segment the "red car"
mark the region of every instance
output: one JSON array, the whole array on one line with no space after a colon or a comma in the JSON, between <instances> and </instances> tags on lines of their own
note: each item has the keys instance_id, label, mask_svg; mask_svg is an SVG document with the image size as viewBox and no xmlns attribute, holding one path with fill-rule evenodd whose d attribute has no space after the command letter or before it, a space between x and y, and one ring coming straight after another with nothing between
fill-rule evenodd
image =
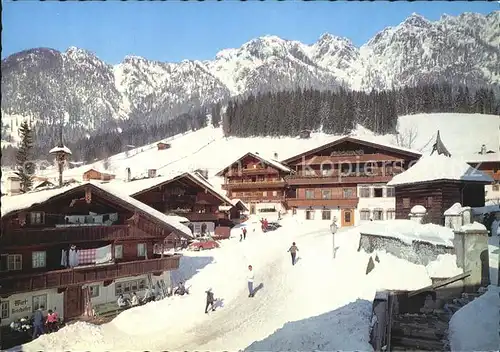
<instances>
[{"instance_id":1,"label":"red car","mask_svg":"<svg viewBox=\"0 0 500 352\"><path fill-rule=\"evenodd\" d=\"M205 250L217 248L220 246L219 243L212 238L210 237L201 237L196 239L189 245L189 249L197 251L201 250Z\"/></svg>"}]
</instances>

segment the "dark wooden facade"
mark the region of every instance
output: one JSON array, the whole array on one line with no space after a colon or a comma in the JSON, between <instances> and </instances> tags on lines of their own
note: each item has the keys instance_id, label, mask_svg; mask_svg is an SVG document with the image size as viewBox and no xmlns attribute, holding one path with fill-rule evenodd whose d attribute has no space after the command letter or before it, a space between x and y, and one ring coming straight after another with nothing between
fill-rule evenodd
<instances>
[{"instance_id":1,"label":"dark wooden facade","mask_svg":"<svg viewBox=\"0 0 500 352\"><path fill-rule=\"evenodd\" d=\"M248 153L217 174L224 177L224 183L222 187L227 193L230 198L237 198L247 203L283 203L285 199L286 184L285 177L290 173L283 170L268 162L264 159L253 153Z\"/></svg>"},{"instance_id":2,"label":"dark wooden facade","mask_svg":"<svg viewBox=\"0 0 500 352\"><path fill-rule=\"evenodd\" d=\"M440 181L395 186L396 206L396 219L407 219L412 207L416 205L422 205L427 209L428 219L432 223L444 225L444 212L455 203L459 202L462 206L479 207L484 206L485 200L485 194L484 183L440 180Z\"/></svg>"},{"instance_id":3,"label":"dark wooden facade","mask_svg":"<svg viewBox=\"0 0 500 352\"><path fill-rule=\"evenodd\" d=\"M405 170L413 162L419 159L420 154L381 145L350 137L345 137L318 148L300 154L283 161L295 172L284 179L289 187L286 193L286 202L289 207L319 207L343 209L355 209L358 204L357 184L385 183L391 180L393 176Z\"/></svg>"},{"instance_id":4,"label":"dark wooden facade","mask_svg":"<svg viewBox=\"0 0 500 352\"><path fill-rule=\"evenodd\" d=\"M161 142L157 143L157 149L160 150L165 150L170 148L170 144L165 142Z\"/></svg>"},{"instance_id":5,"label":"dark wooden facade","mask_svg":"<svg viewBox=\"0 0 500 352\"><path fill-rule=\"evenodd\" d=\"M52 288L74 292L80 291L83 284L102 281L111 282L117 278L152 273L158 273L179 268L179 256L166 257L161 254L155 254L153 248L159 246L163 249L167 243L166 238L188 236L159 219L106 191L91 184L83 184L49 198L43 196L44 192L28 194L14 197L36 197L40 194L40 201L32 200L26 203L34 204L2 215L0 243L0 297L7 297L12 294ZM62 265L62 250L68 250L71 245L75 245L78 250L95 249L106 246L111 246L111 260L101 264L87 263L70 268ZM74 302L74 294L65 301L66 318L82 314L82 301ZM35 255L41 253L43 260L35 260ZM85 221L71 223L75 220L81 218ZM12 202L21 200L13 197Z\"/></svg>"},{"instance_id":6,"label":"dark wooden facade","mask_svg":"<svg viewBox=\"0 0 500 352\"><path fill-rule=\"evenodd\" d=\"M209 188L195 176L185 173L175 178L159 183L152 187L136 192L132 197L165 214L175 214L186 218L191 222L212 222L215 224L221 219L227 218L227 213L219 211L219 206L232 206L228 199L224 199L221 195Z\"/></svg>"}]
</instances>

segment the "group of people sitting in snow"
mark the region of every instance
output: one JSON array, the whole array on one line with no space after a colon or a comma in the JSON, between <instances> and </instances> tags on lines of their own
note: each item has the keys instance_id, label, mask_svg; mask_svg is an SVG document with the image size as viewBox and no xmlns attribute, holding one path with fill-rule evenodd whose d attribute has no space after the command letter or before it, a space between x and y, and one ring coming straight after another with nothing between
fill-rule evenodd
<instances>
[{"instance_id":1,"label":"group of people sitting in snow","mask_svg":"<svg viewBox=\"0 0 500 352\"><path fill-rule=\"evenodd\" d=\"M147 288L145 294L143 298L139 298L136 292L133 292L130 298L120 294L117 300L117 304L119 308L126 308L138 306L156 300L156 297L160 295L150 288ZM173 295L182 295L189 294L189 291L181 280L178 285L173 291Z\"/></svg>"}]
</instances>

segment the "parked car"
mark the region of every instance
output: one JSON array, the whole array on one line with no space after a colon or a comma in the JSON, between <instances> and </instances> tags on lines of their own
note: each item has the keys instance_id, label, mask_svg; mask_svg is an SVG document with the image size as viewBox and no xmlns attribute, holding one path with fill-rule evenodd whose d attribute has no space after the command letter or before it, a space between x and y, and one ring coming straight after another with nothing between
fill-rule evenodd
<instances>
[{"instance_id":1,"label":"parked car","mask_svg":"<svg viewBox=\"0 0 500 352\"><path fill-rule=\"evenodd\" d=\"M281 227L281 225L279 223L275 222L270 222L267 227L267 231L273 231Z\"/></svg>"},{"instance_id":2,"label":"parked car","mask_svg":"<svg viewBox=\"0 0 500 352\"><path fill-rule=\"evenodd\" d=\"M190 244L188 248L191 250L195 250L195 251L212 249L217 248L220 246L218 242L211 237L201 237L196 239Z\"/></svg>"}]
</instances>

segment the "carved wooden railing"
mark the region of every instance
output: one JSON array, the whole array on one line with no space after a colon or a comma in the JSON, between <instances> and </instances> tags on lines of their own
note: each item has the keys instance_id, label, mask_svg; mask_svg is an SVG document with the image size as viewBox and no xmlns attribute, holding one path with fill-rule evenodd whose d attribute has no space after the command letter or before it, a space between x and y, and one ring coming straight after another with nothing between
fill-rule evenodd
<instances>
[{"instance_id":1,"label":"carved wooden railing","mask_svg":"<svg viewBox=\"0 0 500 352\"><path fill-rule=\"evenodd\" d=\"M77 267L70 269L56 270L38 274L22 274L5 277L5 273L0 275L0 295L54 288L58 288L107 280L113 280L119 278L157 272L174 270L179 267L180 255L173 255L175 256L128 262Z\"/></svg>"}]
</instances>

